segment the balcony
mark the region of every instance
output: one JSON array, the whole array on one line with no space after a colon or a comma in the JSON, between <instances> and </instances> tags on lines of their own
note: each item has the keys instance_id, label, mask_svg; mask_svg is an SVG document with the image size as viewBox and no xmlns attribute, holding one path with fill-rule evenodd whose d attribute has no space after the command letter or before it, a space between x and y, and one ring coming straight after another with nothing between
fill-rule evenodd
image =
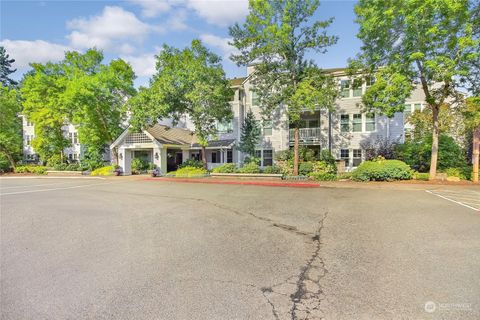
<instances>
[{"instance_id":1,"label":"balcony","mask_svg":"<svg viewBox=\"0 0 480 320\"><path fill-rule=\"evenodd\" d=\"M300 128L299 131L299 139L300 143L308 144L309 143L319 143L320 141L321 133L321 129L317 127L318 128ZM292 144L294 141L294 129L290 129L289 136L289 140Z\"/></svg>"}]
</instances>

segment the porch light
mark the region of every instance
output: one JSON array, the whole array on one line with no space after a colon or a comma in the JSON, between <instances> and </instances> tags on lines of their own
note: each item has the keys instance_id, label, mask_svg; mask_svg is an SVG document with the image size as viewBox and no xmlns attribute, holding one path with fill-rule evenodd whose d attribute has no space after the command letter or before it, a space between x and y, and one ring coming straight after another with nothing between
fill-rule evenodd
<instances>
[{"instance_id":1,"label":"porch light","mask_svg":"<svg viewBox=\"0 0 480 320\"><path fill-rule=\"evenodd\" d=\"M155 152L155 159L158 160L159 159L159 155L158 152Z\"/></svg>"}]
</instances>

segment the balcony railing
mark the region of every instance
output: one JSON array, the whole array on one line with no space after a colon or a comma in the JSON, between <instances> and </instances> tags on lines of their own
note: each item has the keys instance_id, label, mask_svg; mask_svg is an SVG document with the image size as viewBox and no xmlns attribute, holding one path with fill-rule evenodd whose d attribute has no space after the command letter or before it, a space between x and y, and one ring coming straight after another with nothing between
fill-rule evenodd
<instances>
[{"instance_id":1,"label":"balcony railing","mask_svg":"<svg viewBox=\"0 0 480 320\"><path fill-rule=\"evenodd\" d=\"M320 139L321 133L321 129L319 128L300 128L299 131L299 138L300 142L306 142L319 141ZM294 141L294 129L290 129L290 132L289 139L291 142Z\"/></svg>"}]
</instances>

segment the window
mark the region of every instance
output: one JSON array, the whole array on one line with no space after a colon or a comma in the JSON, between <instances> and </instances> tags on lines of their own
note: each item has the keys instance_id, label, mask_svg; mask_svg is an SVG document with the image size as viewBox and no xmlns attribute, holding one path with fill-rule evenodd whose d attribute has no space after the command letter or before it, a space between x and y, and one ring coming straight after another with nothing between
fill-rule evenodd
<instances>
[{"instance_id":1,"label":"window","mask_svg":"<svg viewBox=\"0 0 480 320\"><path fill-rule=\"evenodd\" d=\"M79 157L77 156L80 156L76 153L73 154L73 159L76 160L78 160Z\"/></svg>"},{"instance_id":2,"label":"window","mask_svg":"<svg viewBox=\"0 0 480 320\"><path fill-rule=\"evenodd\" d=\"M261 150L255 150L255 156L256 158L260 158L261 160L262 155L261 154Z\"/></svg>"},{"instance_id":3,"label":"window","mask_svg":"<svg viewBox=\"0 0 480 320\"><path fill-rule=\"evenodd\" d=\"M349 162L350 156L349 149L341 149L340 152L340 158L345 161L345 165L348 166L349 166Z\"/></svg>"},{"instance_id":4,"label":"window","mask_svg":"<svg viewBox=\"0 0 480 320\"><path fill-rule=\"evenodd\" d=\"M362 162L362 150L360 149L353 149L353 166L356 167Z\"/></svg>"},{"instance_id":5,"label":"window","mask_svg":"<svg viewBox=\"0 0 480 320\"><path fill-rule=\"evenodd\" d=\"M342 97L346 98L350 96L350 85L349 80L342 80L340 81L341 97Z\"/></svg>"},{"instance_id":6,"label":"window","mask_svg":"<svg viewBox=\"0 0 480 320\"><path fill-rule=\"evenodd\" d=\"M73 138L72 143L74 144L78 144L78 133L76 132L73 133Z\"/></svg>"},{"instance_id":7,"label":"window","mask_svg":"<svg viewBox=\"0 0 480 320\"><path fill-rule=\"evenodd\" d=\"M373 113L367 113L366 116L366 131L369 132L375 131L376 130L375 126L376 128L375 114Z\"/></svg>"},{"instance_id":8,"label":"window","mask_svg":"<svg viewBox=\"0 0 480 320\"><path fill-rule=\"evenodd\" d=\"M273 164L273 154L272 150L263 150L263 166L272 166Z\"/></svg>"},{"instance_id":9,"label":"window","mask_svg":"<svg viewBox=\"0 0 480 320\"><path fill-rule=\"evenodd\" d=\"M421 111L422 107L421 104L414 104L414 111Z\"/></svg>"},{"instance_id":10,"label":"window","mask_svg":"<svg viewBox=\"0 0 480 320\"><path fill-rule=\"evenodd\" d=\"M272 135L272 121L270 120L264 120L263 123L263 134L266 136Z\"/></svg>"},{"instance_id":11,"label":"window","mask_svg":"<svg viewBox=\"0 0 480 320\"><path fill-rule=\"evenodd\" d=\"M213 153L212 151L211 158L211 162L214 163L219 163L220 161L220 159L218 151L214 151Z\"/></svg>"},{"instance_id":12,"label":"window","mask_svg":"<svg viewBox=\"0 0 480 320\"><path fill-rule=\"evenodd\" d=\"M353 132L362 132L362 115L360 114L354 114L353 117Z\"/></svg>"},{"instance_id":13,"label":"window","mask_svg":"<svg viewBox=\"0 0 480 320\"><path fill-rule=\"evenodd\" d=\"M350 130L349 115L347 114L342 114L340 117L341 132L349 132Z\"/></svg>"},{"instance_id":14,"label":"window","mask_svg":"<svg viewBox=\"0 0 480 320\"><path fill-rule=\"evenodd\" d=\"M362 79L360 78L356 79L354 79L353 84L353 97L360 97L362 94Z\"/></svg>"},{"instance_id":15,"label":"window","mask_svg":"<svg viewBox=\"0 0 480 320\"><path fill-rule=\"evenodd\" d=\"M25 145L30 146L33 139L33 135L26 135L25 138Z\"/></svg>"},{"instance_id":16,"label":"window","mask_svg":"<svg viewBox=\"0 0 480 320\"><path fill-rule=\"evenodd\" d=\"M73 160L73 156L70 152L70 154L68 154L68 160L71 160L69 161Z\"/></svg>"},{"instance_id":17,"label":"window","mask_svg":"<svg viewBox=\"0 0 480 320\"><path fill-rule=\"evenodd\" d=\"M259 102L259 98L257 93L254 91L252 91L252 106L258 106Z\"/></svg>"},{"instance_id":18,"label":"window","mask_svg":"<svg viewBox=\"0 0 480 320\"><path fill-rule=\"evenodd\" d=\"M227 163L233 163L233 154L232 150L227 150Z\"/></svg>"}]
</instances>

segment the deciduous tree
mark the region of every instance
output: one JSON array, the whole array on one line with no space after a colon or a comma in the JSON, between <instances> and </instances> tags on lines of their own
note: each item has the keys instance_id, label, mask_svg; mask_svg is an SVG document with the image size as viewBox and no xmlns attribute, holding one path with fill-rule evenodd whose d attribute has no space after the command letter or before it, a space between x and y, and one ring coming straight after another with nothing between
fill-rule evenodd
<instances>
[{"instance_id":1,"label":"deciduous tree","mask_svg":"<svg viewBox=\"0 0 480 320\"><path fill-rule=\"evenodd\" d=\"M79 134L79 140L85 147L87 153L101 154L104 150L105 145L111 143L123 129L122 124L126 116L125 104L128 98L135 94L135 90L133 86L134 74L130 65L120 59L111 61L107 64L102 64L103 55L99 50L91 49L82 54L77 52L66 52L64 60L57 63L37 64L32 64L33 71L26 75L21 89L24 100L24 113L35 126L35 137L33 141L33 147L45 161L54 154L60 154L64 148L70 144L62 131L62 127L68 122L76 126Z\"/></svg>"},{"instance_id":2,"label":"deciduous tree","mask_svg":"<svg viewBox=\"0 0 480 320\"><path fill-rule=\"evenodd\" d=\"M202 157L205 168L207 167L206 148L209 139L217 135L217 124L231 120L233 115L229 101L233 94L221 63L221 58L211 52L198 40L193 40L190 47L179 49L165 45L157 56L156 68L157 72L152 78L149 87L141 89L138 96L130 102L130 106L132 113L131 123L134 129L139 129L154 125L160 118L171 117L175 122L185 115L193 122L196 135L202 148Z\"/></svg>"},{"instance_id":3,"label":"deciduous tree","mask_svg":"<svg viewBox=\"0 0 480 320\"><path fill-rule=\"evenodd\" d=\"M413 88L412 83L419 83L425 95L427 104L432 113L432 143L430 173L430 179L435 179L438 156L439 114L441 105L450 104L457 96L457 90L460 85L460 78L470 76L469 62L477 59L480 51L478 37L473 15L478 1L466 0L374 0L360 0L354 8L360 28L358 36L363 43L359 60L363 66L362 72L372 72L384 67L386 71L380 71L378 78L386 80L386 89L398 86L401 90L378 90L380 85L371 87L367 92L367 107L393 112L402 110L404 99Z\"/></svg>"},{"instance_id":4,"label":"deciduous tree","mask_svg":"<svg viewBox=\"0 0 480 320\"><path fill-rule=\"evenodd\" d=\"M270 118L274 109L286 106L290 122L294 129L294 174L298 176L299 150L299 130L301 113L307 110L313 111L317 108L331 108L337 95L334 81L315 66L313 62L305 57L309 53L324 53L328 47L336 43L337 38L328 35L326 30L332 22L333 18L323 21L312 19L320 4L318 0L249 0L249 13L243 25L236 24L230 27L230 34L233 39L231 44L241 52L233 55L231 59L239 65L247 65L255 63L255 70L252 76L252 81L255 91L258 95L264 117Z\"/></svg>"},{"instance_id":5,"label":"deciduous tree","mask_svg":"<svg viewBox=\"0 0 480 320\"><path fill-rule=\"evenodd\" d=\"M22 151L22 130L21 121L19 117L19 114L21 110L21 103L19 97L18 92L5 86L1 85L0 90L0 156L7 158L12 168L15 168L15 164Z\"/></svg>"}]
</instances>

